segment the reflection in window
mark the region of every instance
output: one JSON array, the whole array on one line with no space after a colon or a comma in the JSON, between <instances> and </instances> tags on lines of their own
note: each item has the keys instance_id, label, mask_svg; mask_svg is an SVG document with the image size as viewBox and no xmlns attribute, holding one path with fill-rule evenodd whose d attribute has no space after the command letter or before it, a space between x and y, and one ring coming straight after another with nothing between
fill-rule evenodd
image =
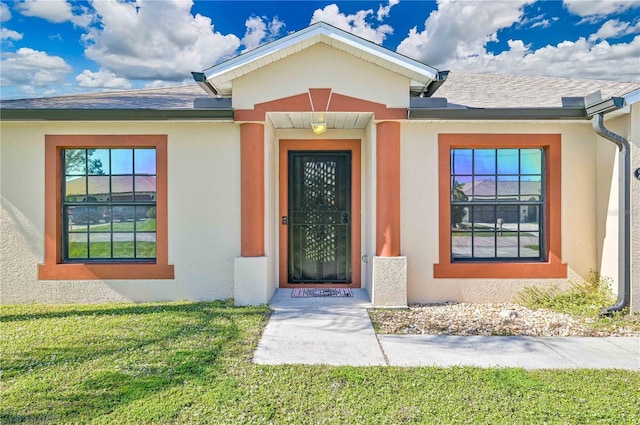
<instances>
[{"instance_id":1,"label":"reflection in window","mask_svg":"<svg viewBox=\"0 0 640 425\"><path fill-rule=\"evenodd\" d=\"M544 160L543 149L451 149L451 234L452 260L501 260L534 259L543 260L542 240L544 217Z\"/></svg>"},{"instance_id":2,"label":"reflection in window","mask_svg":"<svg viewBox=\"0 0 640 425\"><path fill-rule=\"evenodd\" d=\"M115 149L102 148L98 149L65 149L63 156L64 163L63 200L64 242L63 259L67 261L106 261L115 260L148 261L156 259L156 152L154 148L143 148Z\"/></svg>"}]
</instances>

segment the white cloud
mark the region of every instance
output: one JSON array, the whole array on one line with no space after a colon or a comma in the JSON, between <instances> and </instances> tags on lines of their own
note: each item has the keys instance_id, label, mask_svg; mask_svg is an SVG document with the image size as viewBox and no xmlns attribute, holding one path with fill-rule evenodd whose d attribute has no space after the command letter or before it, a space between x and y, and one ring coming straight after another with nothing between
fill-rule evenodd
<instances>
[{"instance_id":1,"label":"white cloud","mask_svg":"<svg viewBox=\"0 0 640 425\"><path fill-rule=\"evenodd\" d=\"M524 3L506 2L493 2L481 4L476 2L457 2L442 0L425 22L425 29L421 31L414 27L398 47L399 52L439 68L465 72L539 75L563 77L626 80L640 80L640 35L628 43L611 44L606 41L594 42L607 34L611 37L637 30L637 26L625 25L616 21L603 26L590 41L583 37L575 41L565 41L534 50L522 40L508 40L508 50L498 53L487 51L487 42L497 40L497 31L515 24L546 22L539 16L528 20L522 16Z\"/></svg>"},{"instance_id":2,"label":"white cloud","mask_svg":"<svg viewBox=\"0 0 640 425\"><path fill-rule=\"evenodd\" d=\"M550 45L533 51L521 40L508 40L509 49L496 55L489 53L466 58L462 60L454 60L444 63L445 69L469 72L552 76L570 78L605 79L634 81L640 80L640 36L636 36L630 43L609 44L606 40L596 44L587 41L583 36L574 42L564 41L554 46Z\"/></svg>"},{"instance_id":3,"label":"white cloud","mask_svg":"<svg viewBox=\"0 0 640 425\"><path fill-rule=\"evenodd\" d=\"M361 10L354 14L346 15L340 11L336 4L331 4L322 9L318 9L314 11L310 24L322 21L341 29L353 33L353 34L378 44L382 43L388 34L393 34L393 28L386 24L373 27L366 19L373 15L373 10Z\"/></svg>"},{"instance_id":4,"label":"white cloud","mask_svg":"<svg viewBox=\"0 0 640 425\"><path fill-rule=\"evenodd\" d=\"M614 20L609 20L602 25L597 32L589 36L589 41L603 40L611 38L618 38L630 34L634 34L640 32L640 21L633 25L627 22L622 22L616 19Z\"/></svg>"},{"instance_id":5,"label":"white cloud","mask_svg":"<svg viewBox=\"0 0 640 425\"><path fill-rule=\"evenodd\" d=\"M21 40L23 37L23 35L15 31L7 29L8 28L1 28L0 31L0 38L2 41L9 40Z\"/></svg>"},{"instance_id":6,"label":"white cloud","mask_svg":"<svg viewBox=\"0 0 640 425\"><path fill-rule=\"evenodd\" d=\"M49 84L61 84L72 70L71 66L61 57L48 55L46 52L35 50L28 48L20 48L14 53L4 53L5 59L1 61L2 72L0 76L1 85L6 87L19 86L31 87L39 92Z\"/></svg>"},{"instance_id":7,"label":"white cloud","mask_svg":"<svg viewBox=\"0 0 640 425\"><path fill-rule=\"evenodd\" d=\"M26 0L16 4L16 8L25 16L38 17L56 23L60 23L68 21L72 18L72 12L71 5L64 0Z\"/></svg>"},{"instance_id":8,"label":"white cloud","mask_svg":"<svg viewBox=\"0 0 640 425\"><path fill-rule=\"evenodd\" d=\"M534 28L538 27L547 28L551 25L551 22L547 19L543 19L532 24L530 28Z\"/></svg>"},{"instance_id":9,"label":"white cloud","mask_svg":"<svg viewBox=\"0 0 640 425\"><path fill-rule=\"evenodd\" d=\"M460 61L480 55L486 54L485 46L489 42L498 40L497 31L519 23L523 20L524 6L536 0L503 1L495 2L440 0L438 4L438 9L432 12L425 22L423 31L419 31L417 27L413 27L406 38L401 42L397 49L398 52L422 61L436 67L440 67L451 61Z\"/></svg>"},{"instance_id":10,"label":"white cloud","mask_svg":"<svg viewBox=\"0 0 640 425\"><path fill-rule=\"evenodd\" d=\"M0 3L0 22L5 22L11 19L12 16L9 7L4 3Z\"/></svg>"},{"instance_id":11,"label":"white cloud","mask_svg":"<svg viewBox=\"0 0 640 425\"><path fill-rule=\"evenodd\" d=\"M61 23L69 21L78 26L85 27L90 24L93 18L87 11L86 7L80 6L72 7L72 5L65 0L25 0L16 4L16 8L22 15L33 17L38 17L54 23ZM74 14L74 9L80 13Z\"/></svg>"},{"instance_id":12,"label":"white cloud","mask_svg":"<svg viewBox=\"0 0 640 425\"><path fill-rule=\"evenodd\" d=\"M97 72L93 72L89 70L85 70L74 78L80 87L91 88L124 89L128 89L132 87L131 83L126 79L118 77L110 71L100 70Z\"/></svg>"},{"instance_id":13,"label":"white cloud","mask_svg":"<svg viewBox=\"0 0 640 425\"><path fill-rule=\"evenodd\" d=\"M377 12L377 21L381 21L389 16L391 8L396 5L401 1L399 0L389 0L387 6L379 5L379 8Z\"/></svg>"},{"instance_id":14,"label":"white cloud","mask_svg":"<svg viewBox=\"0 0 640 425\"><path fill-rule=\"evenodd\" d=\"M601 18L612 14L621 13L629 9L640 7L640 2L633 0L564 0L563 3L569 12L584 18Z\"/></svg>"},{"instance_id":15,"label":"white cloud","mask_svg":"<svg viewBox=\"0 0 640 425\"><path fill-rule=\"evenodd\" d=\"M244 52L251 50L263 44L275 40L285 26L285 24L276 17L269 22L268 18L252 16L246 20L245 24L246 28L245 34L240 43L245 46Z\"/></svg>"},{"instance_id":16,"label":"white cloud","mask_svg":"<svg viewBox=\"0 0 640 425\"><path fill-rule=\"evenodd\" d=\"M112 72L120 77L130 79L179 81L190 75L190 71L202 70L233 55L240 45L240 40L234 34L224 35L215 31L210 18L197 14L193 16L190 11L192 6L192 1L168 0L162 1L162 7L158 7L158 3L151 0L138 0L134 3L128 2L108 2L94 0L92 4L98 16L101 26L90 29L83 39L86 43L85 55L100 65L103 70Z\"/></svg>"},{"instance_id":17,"label":"white cloud","mask_svg":"<svg viewBox=\"0 0 640 425\"><path fill-rule=\"evenodd\" d=\"M145 84L144 87L149 89L158 88L164 88L174 86L179 86L193 84L193 79L189 78L182 81L175 81L155 80Z\"/></svg>"}]
</instances>

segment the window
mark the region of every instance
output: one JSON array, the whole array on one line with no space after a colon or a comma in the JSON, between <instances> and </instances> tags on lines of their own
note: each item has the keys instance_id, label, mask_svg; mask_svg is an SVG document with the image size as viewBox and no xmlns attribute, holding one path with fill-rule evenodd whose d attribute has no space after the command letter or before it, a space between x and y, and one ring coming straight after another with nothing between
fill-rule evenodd
<instances>
[{"instance_id":1,"label":"window","mask_svg":"<svg viewBox=\"0 0 640 425\"><path fill-rule=\"evenodd\" d=\"M90 149L80 149L64 149L61 156L64 163L65 177L63 188L62 213L64 230L63 257L64 261L101 261L108 260L131 261L148 261L156 259L156 148L124 148L112 149L108 148Z\"/></svg>"},{"instance_id":2,"label":"window","mask_svg":"<svg viewBox=\"0 0 640 425\"><path fill-rule=\"evenodd\" d=\"M174 267L168 264L167 206L167 137L163 135L46 135L45 140L45 262L39 266L39 280L154 279L174 279Z\"/></svg>"},{"instance_id":3,"label":"window","mask_svg":"<svg viewBox=\"0 0 640 425\"><path fill-rule=\"evenodd\" d=\"M439 197L440 213L439 236L439 264L434 264L434 278L539 278L566 277L566 265L561 263L561 154L560 135L512 134L440 134L439 139Z\"/></svg>"},{"instance_id":4,"label":"window","mask_svg":"<svg viewBox=\"0 0 640 425\"><path fill-rule=\"evenodd\" d=\"M543 237L545 196L544 195L544 150L540 148L505 149L482 149L452 148L451 152L451 261L478 260L544 260Z\"/></svg>"}]
</instances>

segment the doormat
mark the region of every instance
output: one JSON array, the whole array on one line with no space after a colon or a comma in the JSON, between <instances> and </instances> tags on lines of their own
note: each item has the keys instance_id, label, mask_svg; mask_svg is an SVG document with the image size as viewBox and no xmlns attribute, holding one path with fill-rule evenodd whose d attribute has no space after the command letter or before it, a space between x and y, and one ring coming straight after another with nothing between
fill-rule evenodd
<instances>
[{"instance_id":1,"label":"doormat","mask_svg":"<svg viewBox=\"0 0 640 425\"><path fill-rule=\"evenodd\" d=\"M352 289L348 288L295 288L292 292L292 298L322 297L353 297Z\"/></svg>"}]
</instances>

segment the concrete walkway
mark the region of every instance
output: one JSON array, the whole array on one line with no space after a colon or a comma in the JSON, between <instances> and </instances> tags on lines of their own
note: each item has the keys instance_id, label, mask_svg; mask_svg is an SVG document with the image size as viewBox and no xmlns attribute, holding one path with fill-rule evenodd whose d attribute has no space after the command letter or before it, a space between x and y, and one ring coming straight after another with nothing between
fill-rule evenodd
<instances>
[{"instance_id":1,"label":"concrete walkway","mask_svg":"<svg viewBox=\"0 0 640 425\"><path fill-rule=\"evenodd\" d=\"M440 366L516 367L527 369L571 369L575 368L640 370L640 337L619 337L597 338L446 336L400 335L376 335L366 310L371 306L367 293L363 290L354 290L354 298L291 298L291 289L278 289L270 303L274 311L254 355L254 362L260 364L315 364L368 366L372 365L409 366Z\"/></svg>"}]
</instances>

